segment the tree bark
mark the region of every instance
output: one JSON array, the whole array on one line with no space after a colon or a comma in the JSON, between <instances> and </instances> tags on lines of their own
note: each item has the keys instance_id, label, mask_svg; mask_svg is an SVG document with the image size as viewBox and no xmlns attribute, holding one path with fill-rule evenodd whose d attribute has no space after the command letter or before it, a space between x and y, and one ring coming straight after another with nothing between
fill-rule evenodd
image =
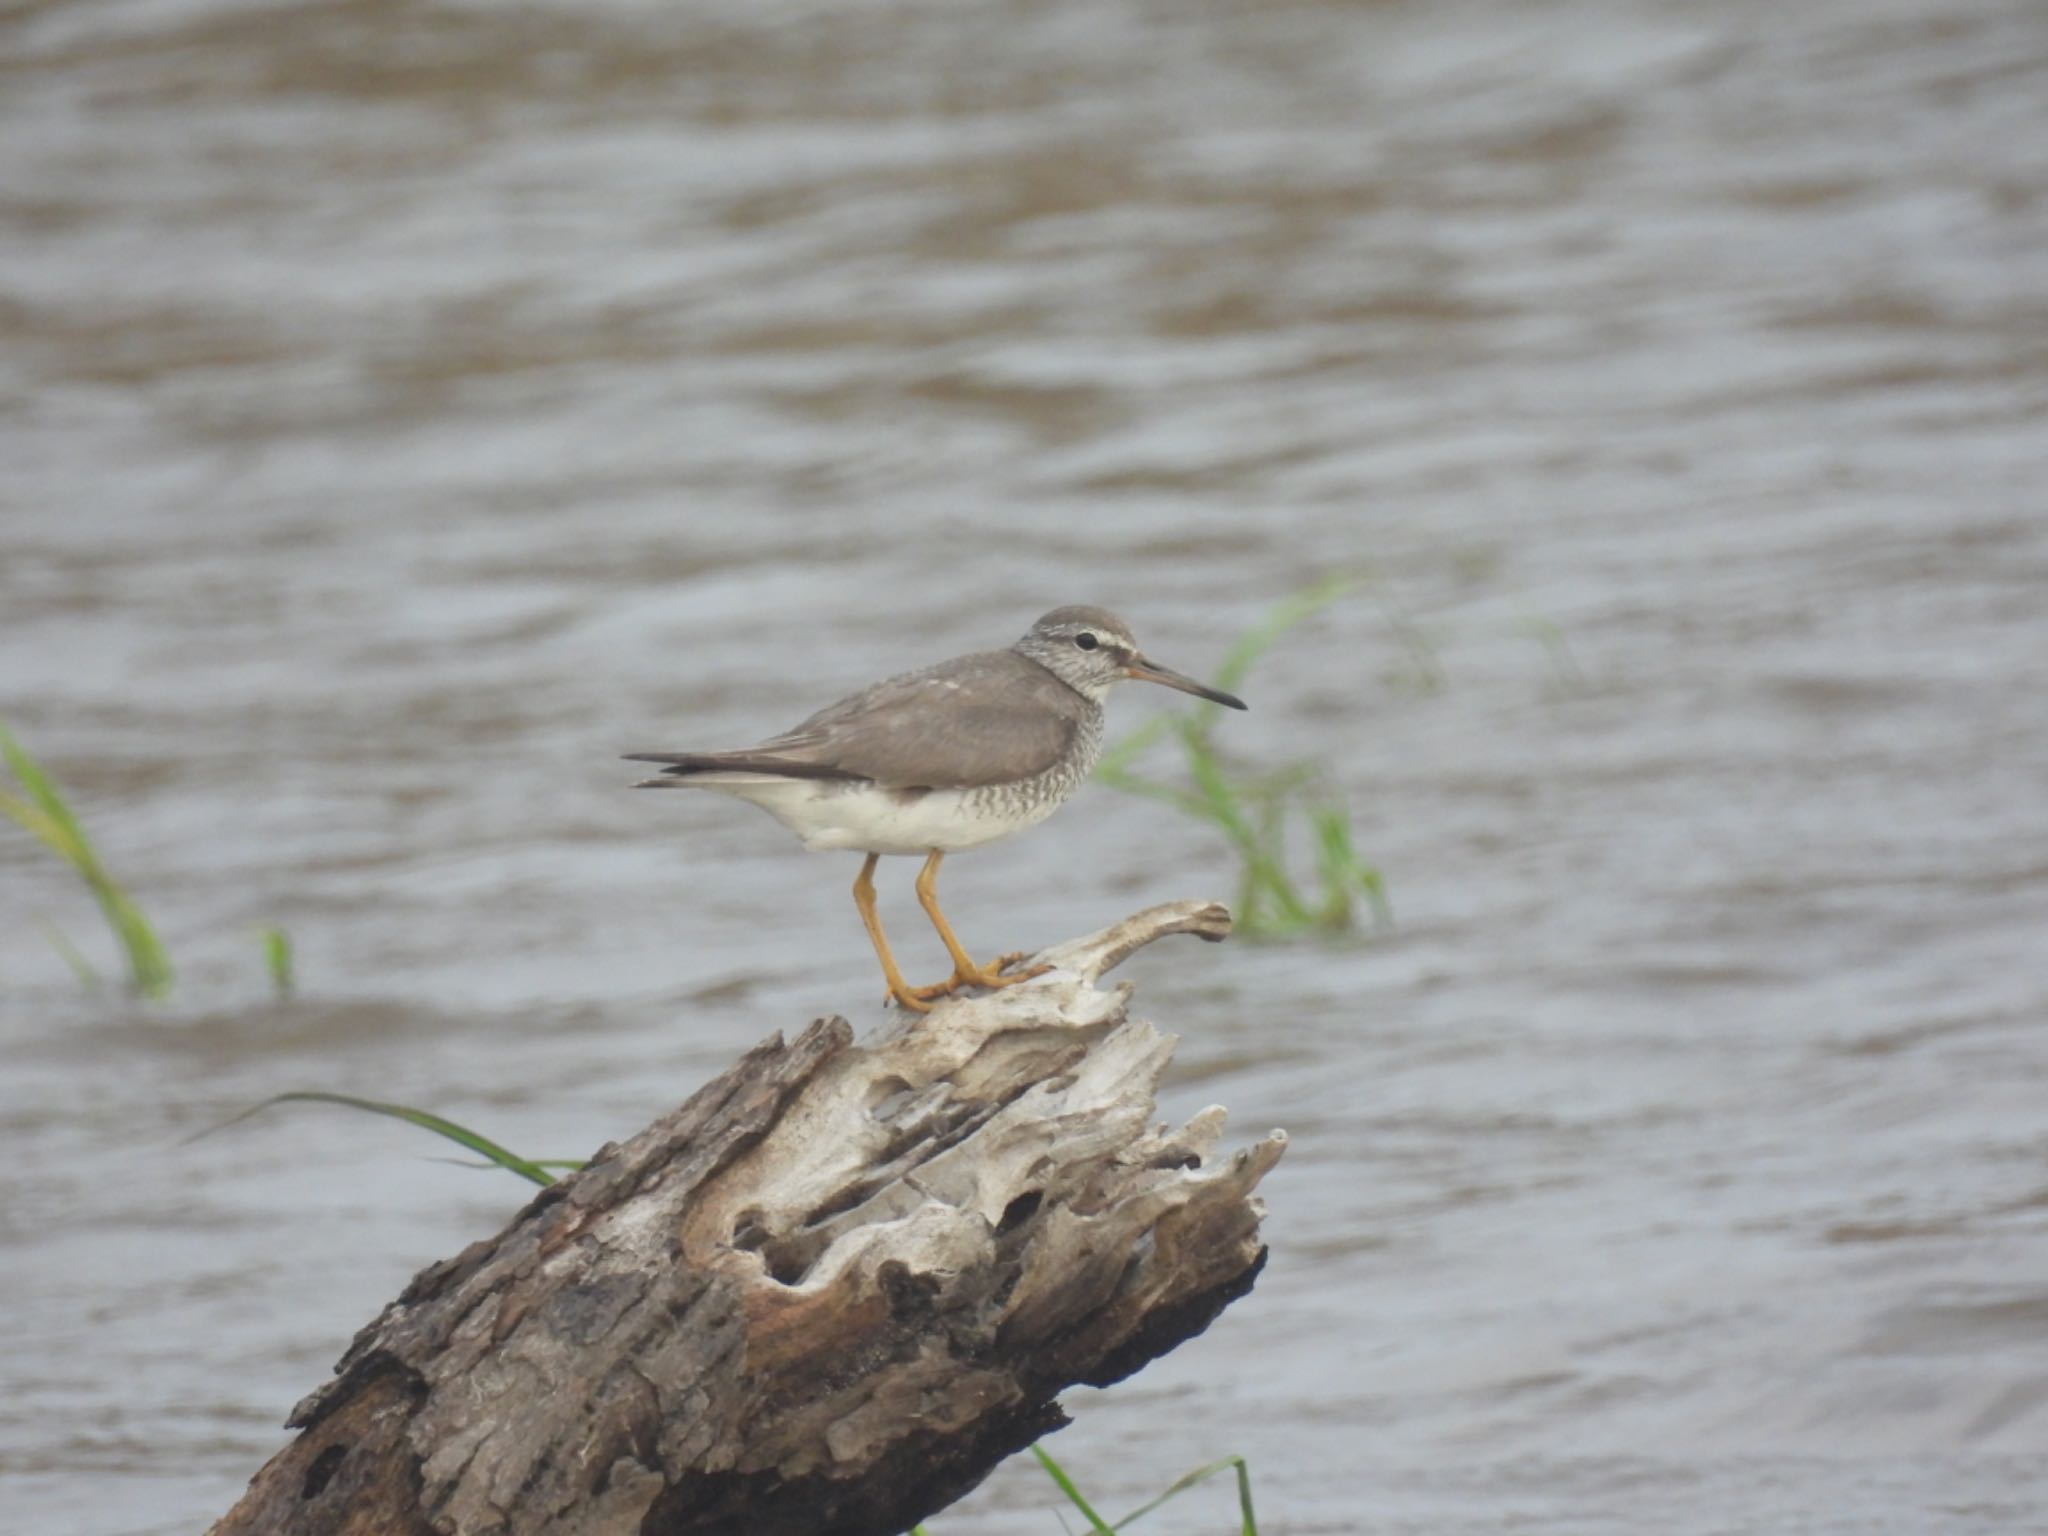
<instances>
[{"instance_id":1,"label":"tree bark","mask_svg":"<svg viewBox=\"0 0 2048 1536\"><path fill-rule=\"evenodd\" d=\"M1099 989L1100 976L1142 945L1172 933L1221 940L1231 919L1220 905L1163 905L1036 957L1050 973L1009 989L954 998L857 1046L844 1018L820 1019L791 1044L776 1035L654 1125L540 1194L501 1233L425 1270L352 1344L331 1380L294 1409L298 1437L269 1462L211 1536L895 1536L972 1488L1001 1460L1067 1421L1055 1397L1071 1383L1108 1385L1197 1333L1252 1284L1264 1257L1254 1187L1285 1149L1282 1132L1215 1160L1225 1112L1208 1108L1178 1130L1152 1125L1153 1095L1175 1041L1128 1015L1129 983Z\"/></svg>"}]
</instances>

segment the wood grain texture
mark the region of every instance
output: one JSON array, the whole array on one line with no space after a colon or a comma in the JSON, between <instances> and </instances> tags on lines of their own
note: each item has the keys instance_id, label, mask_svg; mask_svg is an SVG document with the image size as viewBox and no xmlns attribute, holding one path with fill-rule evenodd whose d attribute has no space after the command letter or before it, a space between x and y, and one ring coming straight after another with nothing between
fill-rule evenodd
<instances>
[{"instance_id":1,"label":"wood grain texture","mask_svg":"<svg viewBox=\"0 0 2048 1536\"><path fill-rule=\"evenodd\" d=\"M1140 946L1173 933L1223 938L1230 917L1216 905L1178 902L1034 957L1053 969L1028 985L951 1000L858 1046L845 1019L821 1019L792 1042L769 1039L663 1119L539 1195L501 1233L425 1270L354 1342L331 1380L292 1413L300 1436L270 1461L213 1536L616 1536L797 1536L894 1536L974 1486L1002 1459L1065 1422L1056 1395L1072 1383L1109 1384L1198 1332L1251 1284L1263 1259L1255 1186L1285 1149L1281 1132L1219 1159L1220 1108L1175 1129L1151 1124L1154 1093L1174 1042L1128 1012L1129 986L1099 987L1100 976Z\"/></svg>"}]
</instances>

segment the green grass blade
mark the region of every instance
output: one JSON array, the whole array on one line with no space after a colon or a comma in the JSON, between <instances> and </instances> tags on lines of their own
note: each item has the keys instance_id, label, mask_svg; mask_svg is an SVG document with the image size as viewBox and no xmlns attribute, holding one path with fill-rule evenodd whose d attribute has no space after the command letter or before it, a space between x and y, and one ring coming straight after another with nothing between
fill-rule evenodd
<instances>
[{"instance_id":1,"label":"green grass blade","mask_svg":"<svg viewBox=\"0 0 2048 1536\"><path fill-rule=\"evenodd\" d=\"M0 756L27 796L0 795L0 812L24 827L73 868L99 903L104 919L127 957L131 984L141 996L155 1001L168 993L174 974L166 951L142 912L100 861L82 827L55 784L5 727L0 725Z\"/></svg>"},{"instance_id":2,"label":"green grass blade","mask_svg":"<svg viewBox=\"0 0 2048 1536\"><path fill-rule=\"evenodd\" d=\"M62 930L46 917L38 915L36 919L38 926L56 951L66 962L83 985L92 990L96 990L103 985L103 979L99 972Z\"/></svg>"},{"instance_id":3,"label":"green grass blade","mask_svg":"<svg viewBox=\"0 0 2048 1536\"><path fill-rule=\"evenodd\" d=\"M1267 615L1234 642L1216 672L1216 687L1234 693L1256 661L1289 631L1367 584L1366 576L1346 573L1330 576L1275 605ZM1210 704L1202 706L1212 712L1221 706Z\"/></svg>"},{"instance_id":4,"label":"green grass blade","mask_svg":"<svg viewBox=\"0 0 2048 1536\"><path fill-rule=\"evenodd\" d=\"M294 951L289 934L282 927L270 926L260 930L267 969L275 995L281 998L290 996L295 991Z\"/></svg>"},{"instance_id":5,"label":"green grass blade","mask_svg":"<svg viewBox=\"0 0 2048 1536\"><path fill-rule=\"evenodd\" d=\"M1241 859L1240 910L1247 915L1240 926L1248 937L1280 938L1308 926L1311 919L1285 870L1285 845L1288 803L1278 800L1256 802L1254 823L1258 845L1257 856Z\"/></svg>"},{"instance_id":6,"label":"green grass blade","mask_svg":"<svg viewBox=\"0 0 2048 1536\"><path fill-rule=\"evenodd\" d=\"M89 858L89 848L81 828L57 789L39 765L4 726L0 726L0 755L27 795L37 817L36 824L26 820L18 809L8 812L39 835L52 849L71 862L78 863L82 853Z\"/></svg>"},{"instance_id":7,"label":"green grass blade","mask_svg":"<svg viewBox=\"0 0 2048 1536\"><path fill-rule=\"evenodd\" d=\"M1349 926L1352 912L1352 893L1359 864L1352 846L1348 815L1342 807L1334 805L1311 806L1308 814L1316 835L1318 872L1323 888L1322 922L1335 930Z\"/></svg>"},{"instance_id":8,"label":"green grass blade","mask_svg":"<svg viewBox=\"0 0 2048 1536\"><path fill-rule=\"evenodd\" d=\"M1179 732L1187 767L1197 789L1203 816L1218 825L1242 852L1249 854L1258 851L1259 841L1247 820L1215 752L1206 739L1190 722L1181 720Z\"/></svg>"},{"instance_id":9,"label":"green grass blade","mask_svg":"<svg viewBox=\"0 0 2048 1536\"><path fill-rule=\"evenodd\" d=\"M490 1161L454 1156L440 1157L436 1156L425 1160L446 1165L476 1171L489 1170L500 1166ZM545 1170L578 1171L588 1165L584 1160L568 1159L531 1159L532 1166Z\"/></svg>"},{"instance_id":10,"label":"green grass blade","mask_svg":"<svg viewBox=\"0 0 2048 1536\"><path fill-rule=\"evenodd\" d=\"M1322 805L1311 810L1319 841L1319 866L1329 902L1342 904L1342 917L1332 926L1347 926L1350 920L1350 891L1363 891L1372 912L1374 927L1383 929L1392 927L1393 916L1382 871L1358 858L1352 843L1348 813L1339 805Z\"/></svg>"},{"instance_id":11,"label":"green grass blade","mask_svg":"<svg viewBox=\"0 0 2048 1536\"><path fill-rule=\"evenodd\" d=\"M1235 1469L1238 1487L1241 1518L1241 1536L1258 1536L1253 1507L1248 1465L1242 1456L1230 1456L1215 1461L1184 1475L1154 1499L1114 1523L1113 1530L1119 1531L1194 1486L1227 1469Z\"/></svg>"},{"instance_id":12,"label":"green grass blade","mask_svg":"<svg viewBox=\"0 0 2048 1536\"><path fill-rule=\"evenodd\" d=\"M174 977L167 953L149 922L124 891L101 870L95 893L128 958L131 983L139 994L150 1000L159 1000L169 993Z\"/></svg>"},{"instance_id":13,"label":"green grass blade","mask_svg":"<svg viewBox=\"0 0 2048 1536\"><path fill-rule=\"evenodd\" d=\"M1225 691L1236 692L1254 663L1291 629L1365 585L1364 576L1345 574L1329 577L1280 602L1232 644L1216 671L1215 685ZM1188 715L1159 714L1107 747L1095 773L1102 778L1106 768L1112 780L1145 750L1162 738L1179 721L1192 720L1205 733L1219 716L1222 706L1204 701Z\"/></svg>"},{"instance_id":14,"label":"green grass blade","mask_svg":"<svg viewBox=\"0 0 2048 1536\"><path fill-rule=\"evenodd\" d=\"M1366 895L1372 912L1375 927L1383 929L1391 928L1395 921L1383 873L1377 868L1365 866L1359 870L1359 882Z\"/></svg>"},{"instance_id":15,"label":"green grass blade","mask_svg":"<svg viewBox=\"0 0 2048 1536\"><path fill-rule=\"evenodd\" d=\"M1382 875L1356 857L1345 811L1317 804L1312 796L1322 776L1312 764L1298 764L1254 775L1233 774L1211 740L1221 708L1206 702L1188 713L1158 715L1108 748L1094 775L1111 789L1155 800L1219 829L1239 858L1235 908L1238 931L1248 937L1281 938L1315 928L1338 930L1353 925L1356 893L1365 891L1379 926L1390 922ZM1219 687L1236 690L1251 667L1290 630L1369 583L1366 574L1334 575L1279 603L1231 645L1215 676ZM1136 773L1131 766L1139 754L1169 734L1178 740L1191 789ZM1314 904L1289 871L1290 831L1304 817L1314 840L1321 893ZM1418 667L1433 662L1419 629L1396 626Z\"/></svg>"},{"instance_id":16,"label":"green grass blade","mask_svg":"<svg viewBox=\"0 0 2048 1536\"><path fill-rule=\"evenodd\" d=\"M556 1182L544 1165L525 1159L485 1137L441 1116L407 1106L371 1100L338 1093L306 1090L278 1094L200 1135L233 1127L275 1105L293 1102L312 1102L334 1104L402 1120L438 1134L476 1153L503 1168L544 1187Z\"/></svg>"},{"instance_id":17,"label":"green grass blade","mask_svg":"<svg viewBox=\"0 0 2048 1536\"><path fill-rule=\"evenodd\" d=\"M38 806L11 794L0 793L0 814L9 817L67 862L76 863L75 850L66 838L61 826L49 818Z\"/></svg>"},{"instance_id":18,"label":"green grass blade","mask_svg":"<svg viewBox=\"0 0 2048 1536\"><path fill-rule=\"evenodd\" d=\"M1312 915L1287 876L1279 845L1262 839L1245 813L1213 749L1193 726L1183 722L1180 733L1189 770L1201 796L1205 817L1221 828L1236 849L1245 866L1246 883L1269 894L1283 927L1298 927L1312 921Z\"/></svg>"},{"instance_id":19,"label":"green grass blade","mask_svg":"<svg viewBox=\"0 0 2048 1536\"><path fill-rule=\"evenodd\" d=\"M1035 1445L1030 1449L1041 1465L1098 1536L1114 1536L1114 1528L1105 1522L1089 1503L1065 1471L1042 1447Z\"/></svg>"}]
</instances>

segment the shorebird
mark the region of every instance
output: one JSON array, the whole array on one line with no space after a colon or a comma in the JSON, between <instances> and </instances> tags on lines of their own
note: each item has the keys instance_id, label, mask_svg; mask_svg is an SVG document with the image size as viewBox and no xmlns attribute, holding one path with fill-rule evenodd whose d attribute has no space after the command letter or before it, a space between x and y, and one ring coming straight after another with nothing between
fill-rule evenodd
<instances>
[{"instance_id":1,"label":"shorebird","mask_svg":"<svg viewBox=\"0 0 2048 1536\"><path fill-rule=\"evenodd\" d=\"M688 787L718 791L760 806L815 850L845 850L866 854L852 894L894 1000L916 1012L964 987L999 988L1027 980L1042 970L1014 971L1019 953L979 966L958 940L937 899L936 877L944 855L997 840L1041 822L1069 797L1101 757L1105 698L1112 687L1127 678L1157 683L1242 711L1242 700L1146 659L1123 621L1099 607L1071 606L1047 612L1009 649L969 654L888 679L826 707L792 729L749 748L721 752L627 754L628 759L669 765L633 787ZM873 873L884 855L924 855L915 892L954 964L952 977L931 987L911 987L897 966L876 911Z\"/></svg>"}]
</instances>

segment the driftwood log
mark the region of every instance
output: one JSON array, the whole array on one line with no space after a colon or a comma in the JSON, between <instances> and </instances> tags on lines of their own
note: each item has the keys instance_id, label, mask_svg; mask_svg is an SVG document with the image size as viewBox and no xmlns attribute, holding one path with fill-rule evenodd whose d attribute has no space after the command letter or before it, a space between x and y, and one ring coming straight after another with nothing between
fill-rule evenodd
<instances>
[{"instance_id":1,"label":"driftwood log","mask_svg":"<svg viewBox=\"0 0 2048 1536\"><path fill-rule=\"evenodd\" d=\"M1254 1188L1285 1149L1282 1132L1214 1160L1225 1113L1212 1107L1176 1131L1152 1124L1155 1088L1175 1042L1128 1014L1129 983L1099 989L1098 978L1139 947L1171 933L1223 939L1231 919L1220 905L1163 905L1036 957L1054 970L1010 990L957 997L858 1046L844 1018L821 1019L790 1044L772 1037L662 1120L537 1196L501 1233L425 1270L351 1345L332 1380L295 1408L296 1438L267 1464L212 1536L615 1536L895 1536L975 1486L999 1461L1066 1422L1056 1395L1072 1383L1110 1384L1198 1332L1251 1285L1264 1257Z\"/></svg>"}]
</instances>

